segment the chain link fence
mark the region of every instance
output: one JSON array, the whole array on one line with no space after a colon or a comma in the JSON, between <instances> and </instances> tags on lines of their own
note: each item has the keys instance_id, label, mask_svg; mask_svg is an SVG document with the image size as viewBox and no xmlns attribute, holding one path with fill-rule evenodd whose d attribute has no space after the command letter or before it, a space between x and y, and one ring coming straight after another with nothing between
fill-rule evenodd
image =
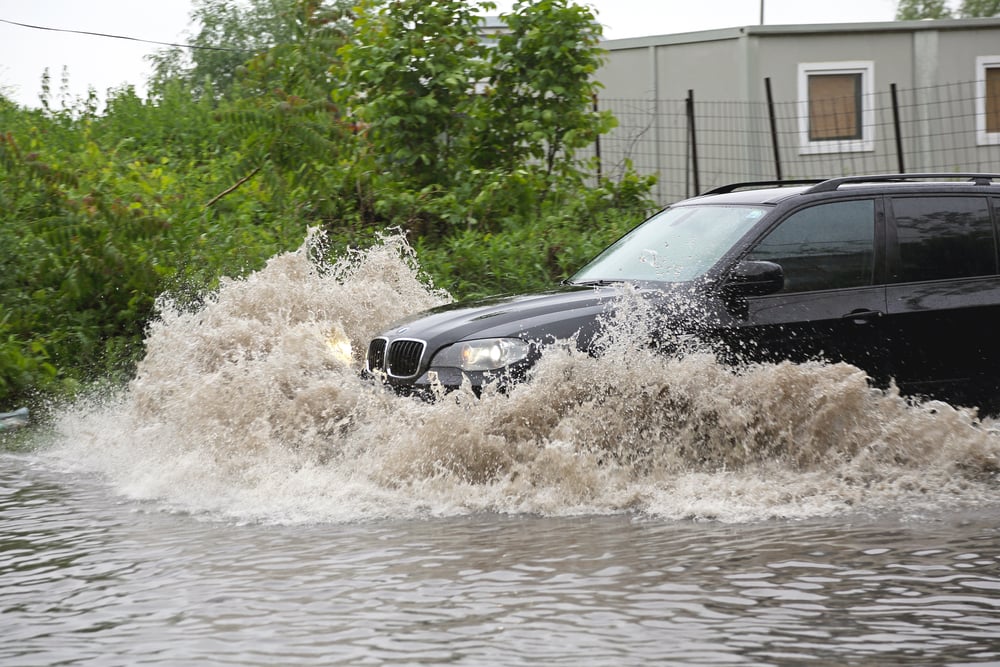
<instances>
[{"instance_id":1,"label":"chain link fence","mask_svg":"<svg viewBox=\"0 0 1000 667\"><path fill-rule=\"evenodd\" d=\"M594 147L604 174L612 175L629 161L642 174L658 174L659 181L653 195L661 205L728 183L763 180L824 178L858 174L972 171L1000 172L1000 144L995 133L984 140L982 94L974 81L922 88L886 90L863 96L860 102L864 124L864 148L855 145L851 150L824 150L808 140L807 106L798 101L735 102L698 100L694 90L684 100L599 99L597 107L613 112L619 124Z\"/></svg>"}]
</instances>

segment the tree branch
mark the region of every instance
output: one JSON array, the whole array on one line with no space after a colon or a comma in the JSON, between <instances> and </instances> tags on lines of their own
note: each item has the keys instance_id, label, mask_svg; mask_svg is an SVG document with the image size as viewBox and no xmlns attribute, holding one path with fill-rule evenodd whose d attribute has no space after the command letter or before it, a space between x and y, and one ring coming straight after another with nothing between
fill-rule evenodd
<instances>
[{"instance_id":1,"label":"tree branch","mask_svg":"<svg viewBox=\"0 0 1000 667\"><path fill-rule=\"evenodd\" d=\"M240 179L234 184L214 197L204 205L203 209L206 210L219 201L219 200L233 192L259 172L261 167L257 166L249 173Z\"/></svg>"}]
</instances>

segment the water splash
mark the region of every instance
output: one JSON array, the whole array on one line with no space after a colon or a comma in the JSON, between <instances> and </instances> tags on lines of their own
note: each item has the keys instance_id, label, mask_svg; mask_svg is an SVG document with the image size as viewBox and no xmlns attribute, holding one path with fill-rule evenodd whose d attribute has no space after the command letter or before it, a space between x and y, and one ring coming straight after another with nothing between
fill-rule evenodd
<instances>
[{"instance_id":1,"label":"water splash","mask_svg":"<svg viewBox=\"0 0 1000 667\"><path fill-rule=\"evenodd\" d=\"M872 390L861 372L851 366L815 363L760 365L734 371L703 352L670 359L648 349L650 311L642 299L624 289L597 357L554 346L544 355L530 380L506 394L459 391L434 404L395 395L358 376L363 348L370 336L406 314L446 302L449 297L422 284L412 252L400 236L388 236L372 249L325 262L317 239L311 236L297 252L280 255L246 279L226 281L200 308L185 311L164 300L136 378L120 395L75 406L59 417L60 442L47 453L66 464L105 475L119 493L174 509L238 519L283 522L335 522L488 512L558 515L630 511L665 518L708 518L737 521L829 515L860 510L923 510L950 504L996 503L1000 498L1000 435L973 412L939 403L912 405L895 393ZM345 360L330 338L352 341L352 357Z\"/></svg>"}]
</instances>

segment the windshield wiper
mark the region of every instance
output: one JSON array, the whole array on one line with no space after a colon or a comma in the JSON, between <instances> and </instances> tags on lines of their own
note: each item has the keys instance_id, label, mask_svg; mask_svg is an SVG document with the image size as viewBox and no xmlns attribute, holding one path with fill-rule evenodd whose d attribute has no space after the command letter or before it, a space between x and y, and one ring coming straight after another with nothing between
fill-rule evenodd
<instances>
[{"instance_id":1,"label":"windshield wiper","mask_svg":"<svg viewBox=\"0 0 1000 667\"><path fill-rule=\"evenodd\" d=\"M622 282L624 281L615 281L604 279L595 279L597 280L575 281L564 280L562 284L578 286L601 286L599 287L608 286Z\"/></svg>"}]
</instances>

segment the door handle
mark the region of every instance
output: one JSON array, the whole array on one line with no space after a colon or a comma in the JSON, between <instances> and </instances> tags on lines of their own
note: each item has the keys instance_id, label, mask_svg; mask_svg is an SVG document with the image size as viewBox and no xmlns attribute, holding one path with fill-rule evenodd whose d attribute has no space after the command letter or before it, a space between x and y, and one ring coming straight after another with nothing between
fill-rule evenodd
<instances>
[{"instance_id":1,"label":"door handle","mask_svg":"<svg viewBox=\"0 0 1000 667\"><path fill-rule=\"evenodd\" d=\"M866 309L856 309L842 316L842 319L849 319L858 324L864 324L868 323L872 320L878 319L884 315L882 311Z\"/></svg>"}]
</instances>

